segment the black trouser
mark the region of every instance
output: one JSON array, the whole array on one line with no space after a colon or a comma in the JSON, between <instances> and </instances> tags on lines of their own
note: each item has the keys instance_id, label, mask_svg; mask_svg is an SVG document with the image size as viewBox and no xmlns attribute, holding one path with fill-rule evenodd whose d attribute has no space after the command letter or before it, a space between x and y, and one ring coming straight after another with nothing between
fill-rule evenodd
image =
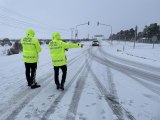
<instances>
[{"instance_id":1,"label":"black trouser","mask_svg":"<svg viewBox=\"0 0 160 120\"><path fill-rule=\"evenodd\" d=\"M35 84L36 71L37 67L37 63L25 63L26 73L25 71L26 77L28 84L29 85Z\"/></svg>"},{"instance_id":2,"label":"black trouser","mask_svg":"<svg viewBox=\"0 0 160 120\"><path fill-rule=\"evenodd\" d=\"M67 71L67 66L65 65L61 66L54 66L54 72L55 80L55 84L58 86L61 84L62 85L64 85L66 77ZM60 83L59 82L59 67L62 71L62 78L61 83Z\"/></svg>"}]
</instances>

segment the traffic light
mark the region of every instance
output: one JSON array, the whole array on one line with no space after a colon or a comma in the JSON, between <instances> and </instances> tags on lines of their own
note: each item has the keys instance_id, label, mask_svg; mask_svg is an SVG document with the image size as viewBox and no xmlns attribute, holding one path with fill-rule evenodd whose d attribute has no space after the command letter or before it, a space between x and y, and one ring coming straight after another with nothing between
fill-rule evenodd
<instances>
[{"instance_id":1,"label":"traffic light","mask_svg":"<svg viewBox=\"0 0 160 120\"><path fill-rule=\"evenodd\" d=\"M97 22L97 26L99 26L99 22Z\"/></svg>"}]
</instances>

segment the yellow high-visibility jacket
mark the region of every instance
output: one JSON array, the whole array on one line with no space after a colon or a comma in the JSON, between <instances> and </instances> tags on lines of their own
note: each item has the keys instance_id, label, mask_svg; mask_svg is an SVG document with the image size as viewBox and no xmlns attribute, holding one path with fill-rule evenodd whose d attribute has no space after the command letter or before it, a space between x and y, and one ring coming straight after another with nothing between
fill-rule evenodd
<instances>
[{"instance_id":1,"label":"yellow high-visibility jacket","mask_svg":"<svg viewBox=\"0 0 160 120\"><path fill-rule=\"evenodd\" d=\"M23 62L30 63L34 63L38 62L38 53L41 52L42 49L40 45L38 40L35 38L34 37L34 33L35 35L34 31L30 30L29 29L26 33L27 35L26 37L21 39L22 48L24 49L22 49L23 53L23 59L22 57Z\"/></svg>"},{"instance_id":2,"label":"yellow high-visibility jacket","mask_svg":"<svg viewBox=\"0 0 160 120\"><path fill-rule=\"evenodd\" d=\"M50 53L52 60L53 67L54 66L62 66L67 64L66 56L65 53L65 49L74 48L80 48L81 46L81 44L77 44L71 43L68 42L68 43L62 41L59 33L58 32L54 32L52 36L52 39L49 43Z\"/></svg>"}]
</instances>

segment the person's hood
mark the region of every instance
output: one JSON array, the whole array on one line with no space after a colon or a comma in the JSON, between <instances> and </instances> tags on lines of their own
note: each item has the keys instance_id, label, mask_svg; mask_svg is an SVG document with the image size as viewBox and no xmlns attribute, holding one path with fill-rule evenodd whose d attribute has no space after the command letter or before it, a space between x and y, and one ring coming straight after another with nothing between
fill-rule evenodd
<instances>
[{"instance_id":1,"label":"person's hood","mask_svg":"<svg viewBox=\"0 0 160 120\"><path fill-rule=\"evenodd\" d=\"M52 35L52 40L61 40L61 37L59 32L54 32Z\"/></svg>"},{"instance_id":2,"label":"person's hood","mask_svg":"<svg viewBox=\"0 0 160 120\"><path fill-rule=\"evenodd\" d=\"M28 29L26 32L26 37L33 38L35 34L35 33L32 29Z\"/></svg>"}]
</instances>

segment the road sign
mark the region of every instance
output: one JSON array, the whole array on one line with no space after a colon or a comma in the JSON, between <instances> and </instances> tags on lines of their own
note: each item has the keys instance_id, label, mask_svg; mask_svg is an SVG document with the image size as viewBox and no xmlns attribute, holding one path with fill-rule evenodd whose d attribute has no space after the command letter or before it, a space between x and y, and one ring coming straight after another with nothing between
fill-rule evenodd
<instances>
[{"instance_id":1,"label":"road sign","mask_svg":"<svg viewBox=\"0 0 160 120\"><path fill-rule=\"evenodd\" d=\"M104 37L104 35L94 35L94 37Z\"/></svg>"},{"instance_id":2,"label":"road sign","mask_svg":"<svg viewBox=\"0 0 160 120\"><path fill-rule=\"evenodd\" d=\"M156 42L158 40L157 36L153 36L152 39L153 42Z\"/></svg>"}]
</instances>

